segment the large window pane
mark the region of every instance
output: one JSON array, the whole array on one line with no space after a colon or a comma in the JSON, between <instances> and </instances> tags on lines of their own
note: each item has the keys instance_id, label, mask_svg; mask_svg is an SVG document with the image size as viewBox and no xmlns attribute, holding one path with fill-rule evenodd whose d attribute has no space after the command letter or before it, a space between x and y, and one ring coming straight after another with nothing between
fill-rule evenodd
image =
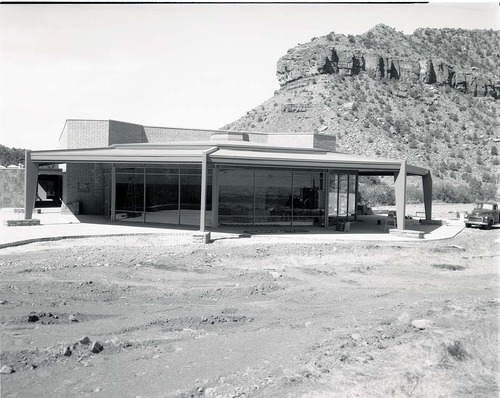
<instances>
[{"instance_id":1,"label":"large window pane","mask_svg":"<svg viewBox=\"0 0 500 398\"><path fill-rule=\"evenodd\" d=\"M330 173L329 178L329 198L328 213L329 217L337 217L338 213L338 179L339 175L337 174Z\"/></svg>"},{"instance_id":2,"label":"large window pane","mask_svg":"<svg viewBox=\"0 0 500 398\"><path fill-rule=\"evenodd\" d=\"M177 224L179 223L179 210L178 206L179 184L179 176L172 173L167 173L168 170L160 169L165 174L147 174L146 177L146 222Z\"/></svg>"},{"instance_id":3,"label":"large window pane","mask_svg":"<svg viewBox=\"0 0 500 398\"><path fill-rule=\"evenodd\" d=\"M324 197L325 193L324 189L323 173L317 172L293 172L293 225L314 225L318 226L323 224L324 218Z\"/></svg>"},{"instance_id":4,"label":"large window pane","mask_svg":"<svg viewBox=\"0 0 500 398\"><path fill-rule=\"evenodd\" d=\"M292 172L284 170L263 170L257 169L255 172L255 225L291 225L292 211Z\"/></svg>"},{"instance_id":5,"label":"large window pane","mask_svg":"<svg viewBox=\"0 0 500 398\"><path fill-rule=\"evenodd\" d=\"M137 170L133 170L131 174L116 174L116 219L119 220L134 221L143 222L144 200L144 174L139 174Z\"/></svg>"},{"instance_id":6,"label":"large window pane","mask_svg":"<svg viewBox=\"0 0 500 398\"><path fill-rule=\"evenodd\" d=\"M180 175L180 223L183 225L199 225L200 217L201 189L201 176L197 175Z\"/></svg>"},{"instance_id":7,"label":"large window pane","mask_svg":"<svg viewBox=\"0 0 500 398\"><path fill-rule=\"evenodd\" d=\"M343 217L347 216L348 196L347 197L348 191L348 182L347 175L340 175L339 178L339 205L338 214Z\"/></svg>"},{"instance_id":8,"label":"large window pane","mask_svg":"<svg viewBox=\"0 0 500 398\"><path fill-rule=\"evenodd\" d=\"M349 175L349 184L348 205L348 211L350 215L354 215L355 217L356 211L356 180L357 176L355 175Z\"/></svg>"},{"instance_id":9,"label":"large window pane","mask_svg":"<svg viewBox=\"0 0 500 398\"><path fill-rule=\"evenodd\" d=\"M219 225L242 224L253 224L253 220L254 212L253 208L254 198L253 190L254 184L254 170L241 168L222 168L218 170L219 188Z\"/></svg>"}]
</instances>

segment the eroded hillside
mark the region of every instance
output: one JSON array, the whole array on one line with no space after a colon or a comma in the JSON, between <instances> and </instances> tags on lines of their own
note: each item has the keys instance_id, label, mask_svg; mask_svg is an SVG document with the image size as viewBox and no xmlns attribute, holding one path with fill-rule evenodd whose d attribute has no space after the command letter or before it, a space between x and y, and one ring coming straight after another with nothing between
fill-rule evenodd
<instances>
[{"instance_id":1,"label":"eroded hillside","mask_svg":"<svg viewBox=\"0 0 500 398\"><path fill-rule=\"evenodd\" d=\"M383 25L379 25L361 36L346 36L332 33L293 48L277 62L277 77L281 86L274 96L224 128L232 130L265 131L313 131L337 136L337 150L364 155L407 159L411 163L431 168L438 185L442 183L468 193L471 200L496 196L499 167L498 149L500 145L499 108L500 87L495 72L499 64L498 44L500 37L499 31L470 31L459 29L419 29L409 36Z\"/></svg>"}]
</instances>

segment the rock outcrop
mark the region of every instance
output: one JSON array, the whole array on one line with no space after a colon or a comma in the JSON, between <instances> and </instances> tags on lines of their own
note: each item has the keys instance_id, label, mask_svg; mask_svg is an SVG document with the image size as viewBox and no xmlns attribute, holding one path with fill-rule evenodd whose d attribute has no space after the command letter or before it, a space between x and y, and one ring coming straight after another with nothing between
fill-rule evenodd
<instances>
[{"instance_id":1,"label":"rock outcrop","mask_svg":"<svg viewBox=\"0 0 500 398\"><path fill-rule=\"evenodd\" d=\"M472 66L469 70L460 69L450 63L432 56L431 57L415 52L407 56L396 56L367 48L364 43L370 43L352 37L348 39L343 35L336 35L330 34L320 38L315 38L312 42L300 45L288 51L277 63L277 77L281 86L300 79L322 74L336 74L344 76L354 76L364 72L375 79L395 79L428 84L446 85L465 93L471 94L475 96L490 96L496 98L500 97L500 87L495 82L491 75ZM399 33L396 40L407 40L404 47L406 50L412 46L411 38ZM375 31L379 33L384 28L377 27ZM394 31L386 27L392 35Z\"/></svg>"}]
</instances>

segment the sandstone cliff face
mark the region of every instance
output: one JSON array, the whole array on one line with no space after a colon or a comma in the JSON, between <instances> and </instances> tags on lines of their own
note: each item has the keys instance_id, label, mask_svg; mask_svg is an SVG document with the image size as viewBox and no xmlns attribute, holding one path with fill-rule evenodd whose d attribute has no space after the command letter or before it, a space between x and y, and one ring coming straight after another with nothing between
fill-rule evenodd
<instances>
[{"instance_id":1,"label":"sandstone cliff face","mask_svg":"<svg viewBox=\"0 0 500 398\"><path fill-rule=\"evenodd\" d=\"M323 74L337 74L347 76L354 76L364 72L374 79L394 79L412 82L420 81L426 84L445 85L475 96L491 96L495 98L500 98L500 88L491 74L476 67L472 67L468 70L461 69L450 63L436 57L423 54L418 50L418 46L403 34L398 34L394 39L402 44L406 52L412 47L416 49L409 56L395 56L390 54L389 49L385 53L365 47L364 41L351 37L347 40L344 35L334 35L330 34L289 50L287 54L279 59L277 66L277 77L281 86L293 81L303 78ZM394 35L394 31L387 28L389 34ZM375 31L380 34L382 29L378 27Z\"/></svg>"},{"instance_id":2,"label":"sandstone cliff face","mask_svg":"<svg viewBox=\"0 0 500 398\"><path fill-rule=\"evenodd\" d=\"M498 77L500 32L438 29L421 29L408 36L384 26L378 26L365 34L356 37L330 34L289 50L278 62L278 78L282 86L273 96L235 121L222 128L227 130L273 132L297 132L312 131L336 137L336 148L340 152L394 159L406 159L409 163L431 169L437 187L441 182L447 191L457 193L454 200L464 200L457 192L464 192L477 198L494 197L500 184L500 121L499 87L492 84Z\"/></svg>"}]
</instances>

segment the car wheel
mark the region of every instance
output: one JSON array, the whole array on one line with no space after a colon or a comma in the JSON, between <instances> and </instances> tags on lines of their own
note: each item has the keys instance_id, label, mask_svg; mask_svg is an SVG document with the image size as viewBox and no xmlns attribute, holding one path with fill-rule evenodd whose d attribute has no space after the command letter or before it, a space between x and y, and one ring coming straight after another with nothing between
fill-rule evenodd
<instances>
[{"instance_id":1,"label":"car wheel","mask_svg":"<svg viewBox=\"0 0 500 398\"><path fill-rule=\"evenodd\" d=\"M493 225L493 220L489 220L488 224L486 228L487 230L491 230Z\"/></svg>"},{"instance_id":2,"label":"car wheel","mask_svg":"<svg viewBox=\"0 0 500 398\"><path fill-rule=\"evenodd\" d=\"M465 226L467 228L471 228L471 224L466 223Z\"/></svg>"}]
</instances>

